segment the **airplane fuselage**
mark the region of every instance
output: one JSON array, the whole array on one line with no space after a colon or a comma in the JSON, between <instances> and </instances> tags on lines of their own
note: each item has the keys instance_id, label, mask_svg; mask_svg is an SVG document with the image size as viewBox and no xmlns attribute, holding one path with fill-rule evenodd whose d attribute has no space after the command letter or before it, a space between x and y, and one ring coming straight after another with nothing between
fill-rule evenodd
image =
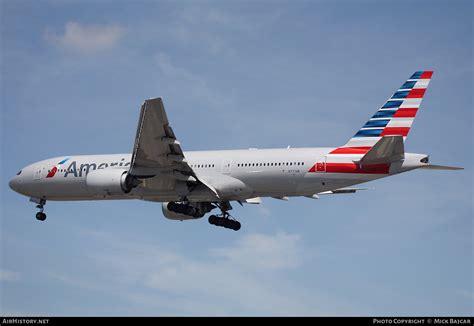
<instances>
[{"instance_id":1,"label":"airplane fuselage","mask_svg":"<svg viewBox=\"0 0 474 326\"><path fill-rule=\"evenodd\" d=\"M246 187L238 193L225 199L236 200L255 197L268 197L309 196L326 191L355 185L417 168L427 164L420 161L427 155L407 153L403 162L395 164L382 165L370 170L359 169L356 162L361 155L338 156L336 161L328 154L336 148L290 148L286 149L256 149L242 150L196 151L185 152L186 159L197 175L208 178L228 176L242 182ZM212 201L216 199L210 192L204 189L189 190L185 183L175 184L170 188L162 187L168 177L163 172L163 178L158 174L152 178L143 180L141 184L128 193L117 194L97 193L88 186L87 178L91 173L109 169L122 169L128 172L132 154L111 154L109 155L74 155L51 158L34 163L22 169L20 174L14 177L10 182L10 186L18 192L27 196L48 200L88 200L111 199L139 199L161 202L182 200L184 196L188 201ZM160 183L160 187L153 188L153 182Z\"/></svg>"},{"instance_id":2,"label":"airplane fuselage","mask_svg":"<svg viewBox=\"0 0 474 326\"><path fill-rule=\"evenodd\" d=\"M201 151L184 152L171 126L161 97L145 100L141 108L133 150L132 154L94 155L76 155L47 159L25 167L9 183L10 187L17 192L30 197L40 211L35 215L38 220L45 221L44 206L48 200L89 200L134 199L161 202L163 216L173 220L200 219L217 207L221 213L209 216L208 223L237 231L242 225L228 214L233 200L242 203L261 203L261 197L272 197L285 200L292 196L303 196L315 198L323 194L353 193L360 189L348 187L418 168L446 170L459 170L457 167L429 165L427 154L406 153L404 144L433 73L432 71L416 71L357 132L342 146L338 147Z\"/></svg>"}]
</instances>

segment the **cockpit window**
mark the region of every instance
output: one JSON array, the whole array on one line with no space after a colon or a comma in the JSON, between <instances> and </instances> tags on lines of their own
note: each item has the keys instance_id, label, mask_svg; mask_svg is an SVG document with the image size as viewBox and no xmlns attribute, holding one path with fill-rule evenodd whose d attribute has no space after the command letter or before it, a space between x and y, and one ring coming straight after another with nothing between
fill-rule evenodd
<instances>
[{"instance_id":1,"label":"cockpit window","mask_svg":"<svg viewBox=\"0 0 474 326\"><path fill-rule=\"evenodd\" d=\"M423 163L428 163L429 161L429 157L425 157L421 159L420 162Z\"/></svg>"},{"instance_id":2,"label":"cockpit window","mask_svg":"<svg viewBox=\"0 0 474 326\"><path fill-rule=\"evenodd\" d=\"M16 175L20 175L22 171L21 169L20 171L18 171Z\"/></svg>"}]
</instances>

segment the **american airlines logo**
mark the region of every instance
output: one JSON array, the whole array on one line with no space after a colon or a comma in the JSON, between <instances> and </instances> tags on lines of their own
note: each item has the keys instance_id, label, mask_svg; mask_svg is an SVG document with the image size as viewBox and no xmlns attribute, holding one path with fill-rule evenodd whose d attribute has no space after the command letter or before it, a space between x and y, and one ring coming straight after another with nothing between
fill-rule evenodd
<instances>
[{"instance_id":1,"label":"american airlines logo","mask_svg":"<svg viewBox=\"0 0 474 326\"><path fill-rule=\"evenodd\" d=\"M87 175L91 171L101 169L105 169L111 167L126 167L130 166L131 162L126 162L124 157L118 162L112 162L90 163L84 163L79 165L76 161L72 161L66 169L65 168L64 177L71 175L75 177L82 177ZM47 178L53 177L60 168L60 165L66 162L70 158L67 158L59 163L48 172Z\"/></svg>"},{"instance_id":2,"label":"american airlines logo","mask_svg":"<svg viewBox=\"0 0 474 326\"><path fill-rule=\"evenodd\" d=\"M46 177L47 178L52 178L60 168L62 164L64 164L70 158L65 158L56 165L51 169L49 171Z\"/></svg>"}]
</instances>

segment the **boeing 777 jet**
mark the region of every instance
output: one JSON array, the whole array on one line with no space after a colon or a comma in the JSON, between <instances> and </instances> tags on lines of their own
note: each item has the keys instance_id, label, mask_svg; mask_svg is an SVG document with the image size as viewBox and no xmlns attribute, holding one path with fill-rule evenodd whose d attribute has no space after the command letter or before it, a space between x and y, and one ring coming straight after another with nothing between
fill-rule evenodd
<instances>
[{"instance_id":1,"label":"boeing 777 jet","mask_svg":"<svg viewBox=\"0 0 474 326\"><path fill-rule=\"evenodd\" d=\"M360 189L352 186L416 169L456 170L460 168L430 164L428 154L405 153L404 144L433 73L432 71L417 71L404 83L346 144L336 147L196 151L184 152L169 122L161 98L148 99L142 105L132 154L69 155L43 160L24 167L10 180L9 185L14 191L29 197L39 210L35 217L41 221L45 221L44 205L49 201L136 199L162 203L162 210L165 217L175 220L187 220L200 218L217 208L220 214L208 216L209 223L238 231L242 225L229 214L232 202L255 204L261 203L261 197L271 197L284 200L294 196L317 198L323 194L353 193Z\"/></svg>"}]
</instances>

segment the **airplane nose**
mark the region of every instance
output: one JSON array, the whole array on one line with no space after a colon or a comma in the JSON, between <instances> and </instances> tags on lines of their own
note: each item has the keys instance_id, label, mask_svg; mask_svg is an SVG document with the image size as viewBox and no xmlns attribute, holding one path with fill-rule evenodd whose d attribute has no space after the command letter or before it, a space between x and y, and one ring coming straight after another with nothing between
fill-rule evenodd
<instances>
[{"instance_id":1,"label":"airplane nose","mask_svg":"<svg viewBox=\"0 0 474 326\"><path fill-rule=\"evenodd\" d=\"M13 190L17 192L19 192L20 186L20 182L17 176L14 176L9 182L9 187Z\"/></svg>"}]
</instances>

